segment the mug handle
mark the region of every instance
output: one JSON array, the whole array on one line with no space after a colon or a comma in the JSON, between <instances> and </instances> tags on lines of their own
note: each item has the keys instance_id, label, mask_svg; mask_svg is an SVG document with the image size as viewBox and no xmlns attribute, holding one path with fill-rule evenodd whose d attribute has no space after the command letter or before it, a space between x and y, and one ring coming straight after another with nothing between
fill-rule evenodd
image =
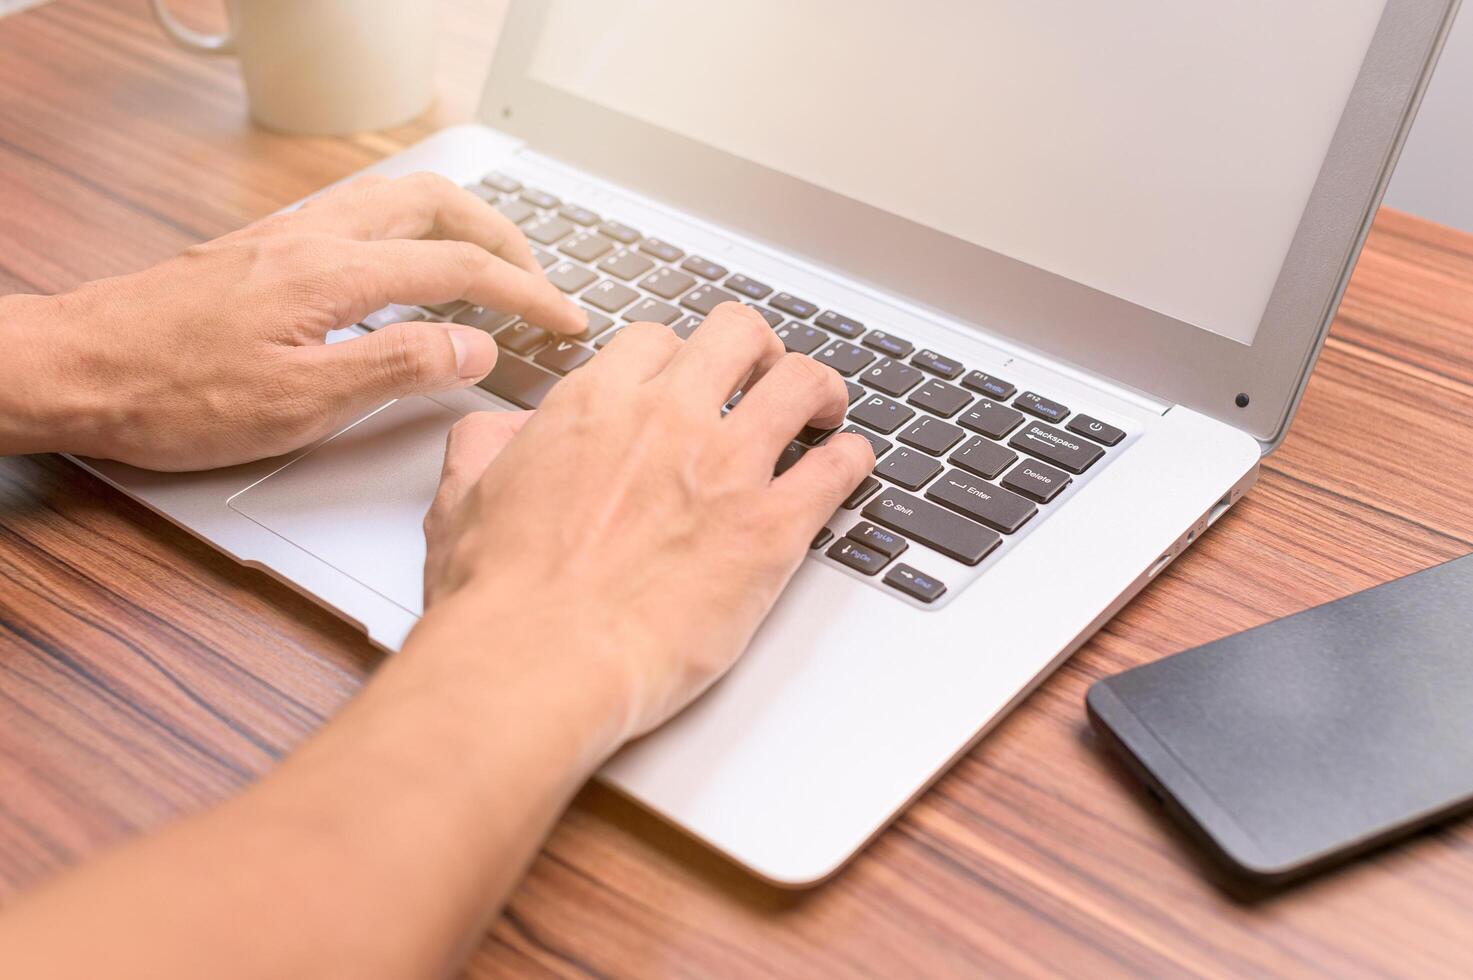
<instances>
[{"instance_id":1,"label":"mug handle","mask_svg":"<svg viewBox=\"0 0 1473 980\"><path fill-rule=\"evenodd\" d=\"M165 31L177 44L191 51L208 54L233 54L235 49L235 40L232 30L219 34L211 34L194 30L179 22L168 8L166 0L151 0L152 13Z\"/></svg>"}]
</instances>

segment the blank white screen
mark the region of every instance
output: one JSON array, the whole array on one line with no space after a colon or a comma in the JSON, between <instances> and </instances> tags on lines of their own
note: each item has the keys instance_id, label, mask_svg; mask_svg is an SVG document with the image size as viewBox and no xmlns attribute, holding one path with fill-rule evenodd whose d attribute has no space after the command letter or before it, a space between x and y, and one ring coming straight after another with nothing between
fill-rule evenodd
<instances>
[{"instance_id":1,"label":"blank white screen","mask_svg":"<svg viewBox=\"0 0 1473 980\"><path fill-rule=\"evenodd\" d=\"M1251 343L1385 0L1073 0L948 0L903 4L872 0L745 0L741 5L706 0L553 0L532 57L532 76L571 94L1243 343Z\"/></svg>"}]
</instances>

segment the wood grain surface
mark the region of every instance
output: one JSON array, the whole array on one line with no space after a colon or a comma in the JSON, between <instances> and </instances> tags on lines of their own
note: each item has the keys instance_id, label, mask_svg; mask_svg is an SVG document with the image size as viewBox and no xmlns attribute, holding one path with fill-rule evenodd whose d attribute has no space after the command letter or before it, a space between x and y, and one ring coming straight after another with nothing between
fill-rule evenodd
<instances>
[{"instance_id":1,"label":"wood grain surface","mask_svg":"<svg viewBox=\"0 0 1473 980\"><path fill-rule=\"evenodd\" d=\"M1291 435L1253 492L830 885L801 895L772 890L596 785L580 796L467 968L472 975L780 976L1291 974L1437 976L1473 971L1473 824L1452 824L1278 897L1243 898L1219 889L1192 849L1101 750L1085 724L1081 697L1094 679L1473 551L1473 238L1396 212L1381 213ZM267 769L352 694L379 659L355 631L261 574L237 566L60 459L35 457L0 461L0 900L108 845L224 797ZM53 291L139 267L264 214L470 113L500 4L444 0L444 97L429 117L397 131L348 139L287 139L249 126L234 65L173 50L148 19L144 0L59 0L0 21L0 291ZM178 2L185 17L203 25L220 17L207 0Z\"/></svg>"}]
</instances>

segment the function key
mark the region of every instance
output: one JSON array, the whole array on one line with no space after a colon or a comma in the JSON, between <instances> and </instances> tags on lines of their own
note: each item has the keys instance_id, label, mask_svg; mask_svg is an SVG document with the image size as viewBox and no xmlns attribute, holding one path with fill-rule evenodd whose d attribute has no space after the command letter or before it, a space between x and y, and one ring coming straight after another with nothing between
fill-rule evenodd
<instances>
[{"instance_id":1,"label":"function key","mask_svg":"<svg viewBox=\"0 0 1473 980\"><path fill-rule=\"evenodd\" d=\"M592 262L610 251L615 247L612 241L602 236L592 232L581 232L562 244L559 248L563 253L584 262Z\"/></svg>"},{"instance_id":2,"label":"function key","mask_svg":"<svg viewBox=\"0 0 1473 980\"><path fill-rule=\"evenodd\" d=\"M715 280L727 275L728 270L722 266L703 257L692 255L685 259L679 268L708 280Z\"/></svg>"},{"instance_id":3,"label":"function key","mask_svg":"<svg viewBox=\"0 0 1473 980\"><path fill-rule=\"evenodd\" d=\"M1072 419L1066 427L1069 431L1082 435L1109 446L1114 446L1122 440L1125 434L1123 430L1087 415L1079 414Z\"/></svg>"},{"instance_id":4,"label":"function key","mask_svg":"<svg viewBox=\"0 0 1473 980\"><path fill-rule=\"evenodd\" d=\"M1071 479L1067 474L1060 470L1036 460L1024 460L1003 478L1002 485L1040 503L1049 503L1068 485Z\"/></svg>"},{"instance_id":5,"label":"function key","mask_svg":"<svg viewBox=\"0 0 1473 980\"><path fill-rule=\"evenodd\" d=\"M595 213L584 207L569 203L564 205L559 209L558 214L563 217L585 227L590 227L600 222L600 217Z\"/></svg>"},{"instance_id":6,"label":"function key","mask_svg":"<svg viewBox=\"0 0 1473 980\"><path fill-rule=\"evenodd\" d=\"M912 357L911 363L927 371L940 376L948 380L953 380L963 372L963 365L959 362L927 349L922 349Z\"/></svg>"},{"instance_id":7,"label":"function key","mask_svg":"<svg viewBox=\"0 0 1473 980\"><path fill-rule=\"evenodd\" d=\"M923 602L929 603L934 601L946 592L946 586L939 580L905 564L898 564L887 573L883 580L885 584L894 588Z\"/></svg>"},{"instance_id":8,"label":"function key","mask_svg":"<svg viewBox=\"0 0 1473 980\"><path fill-rule=\"evenodd\" d=\"M1001 438L1018 426L1024 419L1022 413L984 398L961 415L957 421L963 427L995 439Z\"/></svg>"},{"instance_id":9,"label":"function key","mask_svg":"<svg viewBox=\"0 0 1473 980\"><path fill-rule=\"evenodd\" d=\"M956 387L939 380L932 379L911 394L908 400L911 404L944 417L950 417L972 402L973 396Z\"/></svg>"},{"instance_id":10,"label":"function key","mask_svg":"<svg viewBox=\"0 0 1473 980\"><path fill-rule=\"evenodd\" d=\"M912 343L879 330L873 330L864 336L862 343L867 346L896 358L903 358L909 356L915 348Z\"/></svg>"},{"instance_id":11,"label":"function key","mask_svg":"<svg viewBox=\"0 0 1473 980\"><path fill-rule=\"evenodd\" d=\"M859 347L841 340L836 340L814 356L820 361L832 367L845 377L850 377L870 364L875 358L874 354Z\"/></svg>"},{"instance_id":12,"label":"function key","mask_svg":"<svg viewBox=\"0 0 1473 980\"><path fill-rule=\"evenodd\" d=\"M536 209L524 201L520 200L511 200L495 205L496 209L515 224L520 224L537 214Z\"/></svg>"},{"instance_id":13,"label":"function key","mask_svg":"<svg viewBox=\"0 0 1473 980\"><path fill-rule=\"evenodd\" d=\"M678 248L657 238L648 238L639 244L640 250L661 260L673 262L683 257L684 252Z\"/></svg>"},{"instance_id":14,"label":"function key","mask_svg":"<svg viewBox=\"0 0 1473 980\"><path fill-rule=\"evenodd\" d=\"M480 182L484 185L501 193L512 194L520 190L522 186L520 182L504 174L493 172L484 176Z\"/></svg>"},{"instance_id":15,"label":"function key","mask_svg":"<svg viewBox=\"0 0 1473 980\"><path fill-rule=\"evenodd\" d=\"M531 188L523 188L520 195L523 200L538 208L548 209L557 207L560 203L559 198L547 192Z\"/></svg>"},{"instance_id":16,"label":"function key","mask_svg":"<svg viewBox=\"0 0 1473 980\"><path fill-rule=\"evenodd\" d=\"M1016 398L1013 403L1015 407L1048 420L1057 422L1062 420L1070 414L1068 407L1030 391L1025 391Z\"/></svg>"},{"instance_id":17,"label":"function key","mask_svg":"<svg viewBox=\"0 0 1473 980\"><path fill-rule=\"evenodd\" d=\"M818 310L816 304L793 296L786 292L779 292L769 302L775 308L800 319L805 319L814 315Z\"/></svg>"},{"instance_id":18,"label":"function key","mask_svg":"<svg viewBox=\"0 0 1473 980\"><path fill-rule=\"evenodd\" d=\"M970 372L962 379L961 384L970 389L997 399L1006 399L1012 396L1016 389L1014 385L983 372L974 370Z\"/></svg>"},{"instance_id":19,"label":"function key","mask_svg":"<svg viewBox=\"0 0 1473 980\"><path fill-rule=\"evenodd\" d=\"M690 310L703 316L710 314L714 308L724 302L737 301L736 296L718 287L709 284L700 286L686 294L681 300L681 305Z\"/></svg>"},{"instance_id":20,"label":"function key","mask_svg":"<svg viewBox=\"0 0 1473 980\"><path fill-rule=\"evenodd\" d=\"M1038 423L1031 423L1014 435L1009 443L1011 447L1059 466L1072 473L1082 473L1104 455L1104 450L1094 443L1080 440L1057 429Z\"/></svg>"},{"instance_id":21,"label":"function key","mask_svg":"<svg viewBox=\"0 0 1473 980\"><path fill-rule=\"evenodd\" d=\"M626 245L638 241L641 236L636 230L622 223L611 220L606 220L598 226L598 231L604 235Z\"/></svg>"},{"instance_id":22,"label":"function key","mask_svg":"<svg viewBox=\"0 0 1473 980\"><path fill-rule=\"evenodd\" d=\"M847 338L852 339L859 337L864 331L863 323L833 311L829 310L823 312L815 322L818 326Z\"/></svg>"},{"instance_id":23,"label":"function key","mask_svg":"<svg viewBox=\"0 0 1473 980\"><path fill-rule=\"evenodd\" d=\"M722 284L727 288L753 299L760 300L772 292L772 287L741 274L733 274Z\"/></svg>"},{"instance_id":24,"label":"function key","mask_svg":"<svg viewBox=\"0 0 1473 980\"><path fill-rule=\"evenodd\" d=\"M858 524L847 532L846 537L875 549L892 559L904 552L908 546L908 541L893 532L866 521Z\"/></svg>"},{"instance_id":25,"label":"function key","mask_svg":"<svg viewBox=\"0 0 1473 980\"><path fill-rule=\"evenodd\" d=\"M783 316L775 311L764 307L753 304L746 304L748 308L752 309L762 316L769 326L775 329L783 322Z\"/></svg>"},{"instance_id":26,"label":"function key","mask_svg":"<svg viewBox=\"0 0 1473 980\"><path fill-rule=\"evenodd\" d=\"M810 354L829 340L828 335L809 325L790 320L776 330L777 335L783 342L787 351L804 354Z\"/></svg>"},{"instance_id":27,"label":"function key","mask_svg":"<svg viewBox=\"0 0 1473 980\"><path fill-rule=\"evenodd\" d=\"M878 550L861 544L846 538L837 542L826 552L827 556L866 575L874 575L888 564L890 559Z\"/></svg>"}]
</instances>

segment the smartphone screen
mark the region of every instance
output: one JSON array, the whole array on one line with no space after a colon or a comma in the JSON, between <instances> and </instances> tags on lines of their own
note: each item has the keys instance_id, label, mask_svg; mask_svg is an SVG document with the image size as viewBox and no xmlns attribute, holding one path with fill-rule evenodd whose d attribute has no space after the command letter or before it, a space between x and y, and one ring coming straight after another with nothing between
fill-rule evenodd
<instances>
[{"instance_id":1,"label":"smartphone screen","mask_svg":"<svg viewBox=\"0 0 1473 980\"><path fill-rule=\"evenodd\" d=\"M1236 872L1266 882L1292 879L1473 806L1473 556L1469 556L1100 681L1087 696L1091 721L1178 818Z\"/></svg>"}]
</instances>

